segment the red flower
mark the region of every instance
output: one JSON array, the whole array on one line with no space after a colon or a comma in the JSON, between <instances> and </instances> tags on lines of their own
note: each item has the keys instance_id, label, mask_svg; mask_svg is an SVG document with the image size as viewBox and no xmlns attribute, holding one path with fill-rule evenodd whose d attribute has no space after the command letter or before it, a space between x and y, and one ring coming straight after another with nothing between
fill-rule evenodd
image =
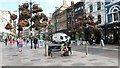
<instances>
[{"instance_id":1,"label":"red flower","mask_svg":"<svg viewBox=\"0 0 120 68\"><path fill-rule=\"evenodd\" d=\"M35 24L36 23L40 22L37 20L39 19L35 20Z\"/></svg>"}]
</instances>

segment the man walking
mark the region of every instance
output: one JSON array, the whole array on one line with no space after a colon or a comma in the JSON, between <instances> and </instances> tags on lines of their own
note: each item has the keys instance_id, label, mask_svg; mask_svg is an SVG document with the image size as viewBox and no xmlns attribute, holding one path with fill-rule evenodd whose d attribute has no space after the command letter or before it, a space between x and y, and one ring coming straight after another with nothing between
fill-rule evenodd
<instances>
[{"instance_id":1,"label":"man walking","mask_svg":"<svg viewBox=\"0 0 120 68\"><path fill-rule=\"evenodd\" d=\"M34 48L36 49L38 41L38 40L35 36L33 41L34 43Z\"/></svg>"},{"instance_id":2,"label":"man walking","mask_svg":"<svg viewBox=\"0 0 120 68\"><path fill-rule=\"evenodd\" d=\"M7 45L7 37L5 37L5 45Z\"/></svg>"}]
</instances>

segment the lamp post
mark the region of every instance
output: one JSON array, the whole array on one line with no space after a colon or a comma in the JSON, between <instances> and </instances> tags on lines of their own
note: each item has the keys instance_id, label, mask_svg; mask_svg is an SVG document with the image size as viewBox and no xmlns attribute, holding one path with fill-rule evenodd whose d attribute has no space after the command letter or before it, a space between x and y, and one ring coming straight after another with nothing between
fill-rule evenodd
<instances>
[{"instance_id":1,"label":"lamp post","mask_svg":"<svg viewBox=\"0 0 120 68\"><path fill-rule=\"evenodd\" d=\"M30 0L30 13L32 17L32 0ZM30 32L31 38L30 36L31 42L31 50L32 48L32 28L31 30L31 34ZM31 25L32 27L32 23L31 21Z\"/></svg>"},{"instance_id":2,"label":"lamp post","mask_svg":"<svg viewBox=\"0 0 120 68\"><path fill-rule=\"evenodd\" d=\"M74 27L75 29L74 20L74 1L71 1L71 32L73 32L75 31ZM75 34L74 32L73 34L74 36L71 36L75 39Z\"/></svg>"}]
</instances>

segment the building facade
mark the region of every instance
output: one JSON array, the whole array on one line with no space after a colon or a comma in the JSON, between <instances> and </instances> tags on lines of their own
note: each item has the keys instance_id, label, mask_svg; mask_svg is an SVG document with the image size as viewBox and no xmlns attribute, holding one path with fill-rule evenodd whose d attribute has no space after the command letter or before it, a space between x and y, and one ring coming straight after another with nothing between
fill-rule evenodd
<instances>
[{"instance_id":1,"label":"building facade","mask_svg":"<svg viewBox=\"0 0 120 68\"><path fill-rule=\"evenodd\" d=\"M9 32L9 30L6 30L5 27L8 22L10 22L10 13L6 10L0 10L0 29L3 29L1 30L0 30L1 34L3 32Z\"/></svg>"},{"instance_id":2,"label":"building facade","mask_svg":"<svg viewBox=\"0 0 120 68\"><path fill-rule=\"evenodd\" d=\"M108 1L106 0L106 4L105 2L106 6L105 4L106 12L106 21L105 28L106 32L105 37L106 35L106 41L107 43L116 44L120 44L120 0L112 0Z\"/></svg>"},{"instance_id":3,"label":"building facade","mask_svg":"<svg viewBox=\"0 0 120 68\"><path fill-rule=\"evenodd\" d=\"M74 2L71 2L71 6L66 9L66 12L67 16L66 14L67 18L67 23L68 35L69 33L72 38L73 40L74 38L74 40L78 38L77 34L75 33L77 33L76 30L77 26L76 28L77 22L77 20L79 16L83 15L84 7L83 9L84 4L83 6L84 2L79 2L81 1L78 2L74 4ZM73 30L73 31L72 32L72 30Z\"/></svg>"},{"instance_id":4,"label":"building facade","mask_svg":"<svg viewBox=\"0 0 120 68\"><path fill-rule=\"evenodd\" d=\"M66 20L67 22L66 13L66 9L68 6L66 2L66 0L63 0L63 4L60 8L56 8L56 9L52 16L55 18L55 32L59 32L59 31L67 29L67 25L66 22L67 24Z\"/></svg>"},{"instance_id":5,"label":"building facade","mask_svg":"<svg viewBox=\"0 0 120 68\"><path fill-rule=\"evenodd\" d=\"M104 25L106 21L105 20L105 12L106 14L105 9L105 1L103 0L104 1L99 0L89 1L91 0L86 0L85 3L85 10L88 17L89 14L93 14L91 15L95 18L93 19L95 24L96 24L96 28L100 29L98 30L100 31L96 32L94 36L96 37L96 43L100 43L101 37L102 37L106 36L104 34L105 32L103 28L99 28ZM105 38L104 37L104 39L105 39Z\"/></svg>"},{"instance_id":6,"label":"building facade","mask_svg":"<svg viewBox=\"0 0 120 68\"><path fill-rule=\"evenodd\" d=\"M92 14L93 18L94 16L94 21L97 25L96 26L104 25L105 23L105 1L103 0L104 1L98 0L91 1L87 0L85 2L85 10L87 15Z\"/></svg>"}]
</instances>

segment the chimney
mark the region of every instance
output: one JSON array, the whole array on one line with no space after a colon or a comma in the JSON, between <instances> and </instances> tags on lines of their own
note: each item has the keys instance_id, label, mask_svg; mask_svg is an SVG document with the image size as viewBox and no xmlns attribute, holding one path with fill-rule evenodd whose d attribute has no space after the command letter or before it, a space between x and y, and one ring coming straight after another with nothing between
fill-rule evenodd
<instances>
[{"instance_id":1,"label":"chimney","mask_svg":"<svg viewBox=\"0 0 120 68\"><path fill-rule=\"evenodd\" d=\"M63 0L63 5L67 5L67 4L66 0Z\"/></svg>"},{"instance_id":2,"label":"chimney","mask_svg":"<svg viewBox=\"0 0 120 68\"><path fill-rule=\"evenodd\" d=\"M74 0L72 0L71 3L71 5L74 5Z\"/></svg>"}]
</instances>

